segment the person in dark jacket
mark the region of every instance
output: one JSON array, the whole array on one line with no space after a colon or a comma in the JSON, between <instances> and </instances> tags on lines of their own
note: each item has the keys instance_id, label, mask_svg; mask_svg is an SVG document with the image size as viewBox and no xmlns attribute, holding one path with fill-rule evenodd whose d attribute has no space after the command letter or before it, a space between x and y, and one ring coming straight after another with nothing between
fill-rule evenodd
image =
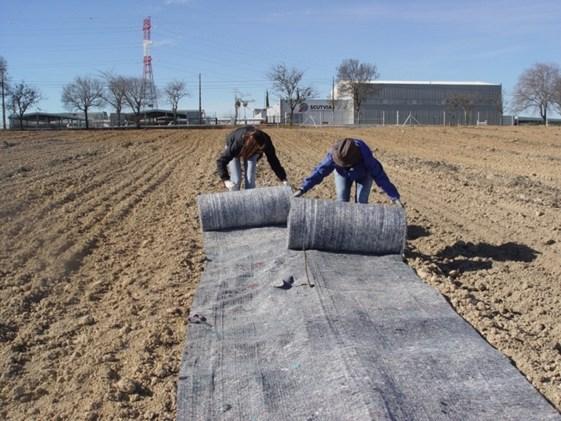
<instances>
[{"instance_id":1,"label":"person in dark jacket","mask_svg":"<svg viewBox=\"0 0 561 421\"><path fill-rule=\"evenodd\" d=\"M256 169L256 163L264 153L272 169L276 175L283 184L288 185L286 173L279 160L272 142L270 136L264 132L252 126L246 126L237 129L230 133L226 138L226 143L225 148L217 161L217 168L218 174L223 181L227 190L239 190L241 186L241 165L243 160L244 170L244 183L245 189L251 189L255 187Z\"/></svg>"},{"instance_id":2,"label":"person in dark jacket","mask_svg":"<svg viewBox=\"0 0 561 421\"><path fill-rule=\"evenodd\" d=\"M395 204L402 207L399 192L389 179L384 170L381 163L374 157L372 152L366 143L359 139L346 138L336 142L326 156L313 171L311 175L304 180L300 188L293 195L298 198L321 182L324 178L334 171L337 200L346 202L350 200L351 189L353 182L357 183L355 202L367 204L373 181L384 191Z\"/></svg>"}]
</instances>

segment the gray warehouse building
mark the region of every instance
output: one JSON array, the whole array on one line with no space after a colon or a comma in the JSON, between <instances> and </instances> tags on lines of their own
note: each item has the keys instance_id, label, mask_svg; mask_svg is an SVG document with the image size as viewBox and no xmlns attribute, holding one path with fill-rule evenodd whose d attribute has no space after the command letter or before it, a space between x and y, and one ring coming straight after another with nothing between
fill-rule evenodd
<instances>
[{"instance_id":1,"label":"gray warehouse building","mask_svg":"<svg viewBox=\"0 0 561 421\"><path fill-rule=\"evenodd\" d=\"M364 91L364 95L360 110L360 116L355 109L354 122L362 124L382 124L386 125L405 124L464 125L485 124L498 125L502 123L502 85L482 82L392 81L373 81L360 85Z\"/></svg>"},{"instance_id":2,"label":"gray warehouse building","mask_svg":"<svg viewBox=\"0 0 561 421\"><path fill-rule=\"evenodd\" d=\"M499 125L503 124L502 101L502 85L482 82L416 81L372 81L360 84L363 94L359 112L355 109L354 102L350 97L339 95L336 86L335 93L335 100L325 99L310 99L296 107L293 118L294 124L315 125L346 125L359 124L392 125L414 124L429 125L478 125L482 124ZM280 101L280 118L282 123L288 123L290 119L290 108L285 100Z\"/></svg>"}]
</instances>

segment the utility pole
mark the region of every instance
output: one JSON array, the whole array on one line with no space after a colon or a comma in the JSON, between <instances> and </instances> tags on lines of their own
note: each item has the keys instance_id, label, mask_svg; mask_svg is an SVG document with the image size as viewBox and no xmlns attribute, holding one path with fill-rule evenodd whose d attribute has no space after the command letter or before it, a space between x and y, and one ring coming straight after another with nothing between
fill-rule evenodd
<instances>
[{"instance_id":1,"label":"utility pole","mask_svg":"<svg viewBox=\"0 0 561 421\"><path fill-rule=\"evenodd\" d=\"M268 123L268 110L270 107L269 97L268 90L266 90L265 103L265 123Z\"/></svg>"},{"instance_id":2,"label":"utility pole","mask_svg":"<svg viewBox=\"0 0 561 421\"><path fill-rule=\"evenodd\" d=\"M0 79L1 87L2 105L3 125L3 129L6 130L6 117L5 98L5 87L4 89L5 84L4 71L2 71L1 74L1 81Z\"/></svg>"},{"instance_id":3,"label":"utility pole","mask_svg":"<svg viewBox=\"0 0 561 421\"><path fill-rule=\"evenodd\" d=\"M6 62L1 56L0 58L0 81L1 87L2 105L3 127L4 130L6 130L6 118L5 97L5 76L7 65L6 67Z\"/></svg>"},{"instance_id":4,"label":"utility pole","mask_svg":"<svg viewBox=\"0 0 561 421\"><path fill-rule=\"evenodd\" d=\"M202 125L202 110L201 93L201 73L199 73L199 124Z\"/></svg>"},{"instance_id":5,"label":"utility pole","mask_svg":"<svg viewBox=\"0 0 561 421\"><path fill-rule=\"evenodd\" d=\"M332 78L332 84L331 97L332 115L332 124L335 124L335 82L335 78Z\"/></svg>"}]
</instances>

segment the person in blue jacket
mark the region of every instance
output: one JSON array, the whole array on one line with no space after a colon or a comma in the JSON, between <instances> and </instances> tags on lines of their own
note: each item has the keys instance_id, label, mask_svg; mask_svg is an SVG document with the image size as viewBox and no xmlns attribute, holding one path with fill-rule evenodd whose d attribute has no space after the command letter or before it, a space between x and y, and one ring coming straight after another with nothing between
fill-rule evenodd
<instances>
[{"instance_id":1,"label":"person in blue jacket","mask_svg":"<svg viewBox=\"0 0 561 421\"><path fill-rule=\"evenodd\" d=\"M336 142L326 156L313 171L311 175L304 180L300 188L294 193L294 197L300 197L322 181L327 176L334 171L337 200L346 202L350 200L351 189L353 182L357 183L355 202L367 204L373 181L383 190L396 205L402 207L399 192L389 179L384 170L381 163L374 157L372 151L365 142L359 139L346 138Z\"/></svg>"}]
</instances>

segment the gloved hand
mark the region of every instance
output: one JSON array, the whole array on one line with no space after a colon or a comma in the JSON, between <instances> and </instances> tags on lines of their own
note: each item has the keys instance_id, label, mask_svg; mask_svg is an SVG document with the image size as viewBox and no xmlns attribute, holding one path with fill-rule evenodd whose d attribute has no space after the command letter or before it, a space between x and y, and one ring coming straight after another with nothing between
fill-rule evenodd
<instances>
[{"instance_id":1,"label":"gloved hand","mask_svg":"<svg viewBox=\"0 0 561 421\"><path fill-rule=\"evenodd\" d=\"M234 183L230 180L225 180L224 183L225 186L228 191L233 191L234 187L235 187L235 183Z\"/></svg>"},{"instance_id":2,"label":"gloved hand","mask_svg":"<svg viewBox=\"0 0 561 421\"><path fill-rule=\"evenodd\" d=\"M404 206L402 202L398 199L394 199L396 200L393 200L393 204L394 204L399 207L402 208L404 208Z\"/></svg>"},{"instance_id":3,"label":"gloved hand","mask_svg":"<svg viewBox=\"0 0 561 421\"><path fill-rule=\"evenodd\" d=\"M302 196L304 193L302 189L298 189L293 195L293 197L297 198Z\"/></svg>"},{"instance_id":4,"label":"gloved hand","mask_svg":"<svg viewBox=\"0 0 561 421\"><path fill-rule=\"evenodd\" d=\"M290 186L290 185L288 181L289 180L283 180L282 183L284 186Z\"/></svg>"}]
</instances>

